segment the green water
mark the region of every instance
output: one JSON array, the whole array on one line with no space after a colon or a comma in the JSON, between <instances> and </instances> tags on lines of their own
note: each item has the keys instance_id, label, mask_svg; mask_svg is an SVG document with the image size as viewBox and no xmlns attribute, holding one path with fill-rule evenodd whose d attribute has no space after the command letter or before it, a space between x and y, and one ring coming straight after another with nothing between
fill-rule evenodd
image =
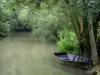
<instances>
[{"instance_id":1,"label":"green water","mask_svg":"<svg viewBox=\"0 0 100 75\"><path fill-rule=\"evenodd\" d=\"M78 71L77 68L75 72L75 69L68 67L64 66L66 65L61 64L56 61L54 55L53 57L53 52L55 52L57 48L55 44L44 44L39 42L37 37L32 36L28 34L22 34L24 33L20 34L22 33L18 34L17 34L10 37L8 37L0 41L0 75L71 75L67 73L69 69L70 74L72 70L72 73L77 73L81 70ZM80 74L82 75L83 72L83 75L84 75L84 71L81 71Z\"/></svg>"}]
</instances>

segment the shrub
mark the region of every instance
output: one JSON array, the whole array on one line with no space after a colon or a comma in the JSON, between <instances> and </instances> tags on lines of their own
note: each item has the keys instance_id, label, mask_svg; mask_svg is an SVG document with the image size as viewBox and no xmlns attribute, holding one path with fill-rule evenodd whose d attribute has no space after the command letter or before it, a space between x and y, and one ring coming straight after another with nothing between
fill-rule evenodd
<instances>
[{"instance_id":1,"label":"shrub","mask_svg":"<svg viewBox=\"0 0 100 75\"><path fill-rule=\"evenodd\" d=\"M9 26L10 26L6 21L5 23L0 21L0 37L6 36L10 33L10 29Z\"/></svg>"},{"instance_id":2,"label":"shrub","mask_svg":"<svg viewBox=\"0 0 100 75\"><path fill-rule=\"evenodd\" d=\"M0 37L2 37L8 35L10 31L10 25L8 23L8 17L6 13L5 14L4 9L0 8Z\"/></svg>"},{"instance_id":3,"label":"shrub","mask_svg":"<svg viewBox=\"0 0 100 75\"><path fill-rule=\"evenodd\" d=\"M74 32L70 31L66 30L68 29L63 29L65 30L60 31L59 36L60 40L57 42L58 48L59 53L60 52L64 52L68 53L69 52L77 54L80 52L78 52L79 44L79 43L76 37Z\"/></svg>"}]
</instances>

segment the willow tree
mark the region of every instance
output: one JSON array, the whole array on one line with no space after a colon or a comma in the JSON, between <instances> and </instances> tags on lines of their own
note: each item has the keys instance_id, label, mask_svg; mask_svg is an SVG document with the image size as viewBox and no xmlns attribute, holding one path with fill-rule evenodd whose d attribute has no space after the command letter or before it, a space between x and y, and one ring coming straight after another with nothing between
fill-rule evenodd
<instances>
[{"instance_id":1,"label":"willow tree","mask_svg":"<svg viewBox=\"0 0 100 75\"><path fill-rule=\"evenodd\" d=\"M80 42L83 46L85 54L85 56L90 57L92 58L93 62L93 64L97 64L98 62L98 58L96 46L96 42L94 41L96 41L97 31L99 19L98 21L98 15L100 10L99 5L100 7L100 3L99 0L66 0L67 6L67 7L69 10L70 20L74 28L76 35ZM94 34L95 32L95 36Z\"/></svg>"}]
</instances>

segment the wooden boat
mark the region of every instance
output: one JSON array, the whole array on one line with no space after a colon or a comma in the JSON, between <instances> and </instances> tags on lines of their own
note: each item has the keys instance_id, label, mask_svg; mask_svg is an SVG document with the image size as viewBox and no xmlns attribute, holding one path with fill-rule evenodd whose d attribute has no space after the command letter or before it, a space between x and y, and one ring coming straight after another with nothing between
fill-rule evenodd
<instances>
[{"instance_id":1,"label":"wooden boat","mask_svg":"<svg viewBox=\"0 0 100 75\"><path fill-rule=\"evenodd\" d=\"M76 55L72 53L54 53L55 56L60 60L68 62L75 62L88 63L93 63L91 62L93 61L88 58L81 56Z\"/></svg>"}]
</instances>

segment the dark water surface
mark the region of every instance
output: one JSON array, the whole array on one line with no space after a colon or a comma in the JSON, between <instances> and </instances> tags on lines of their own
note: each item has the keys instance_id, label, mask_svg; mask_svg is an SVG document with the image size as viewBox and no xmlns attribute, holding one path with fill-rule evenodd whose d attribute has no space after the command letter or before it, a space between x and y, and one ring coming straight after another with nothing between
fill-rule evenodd
<instances>
[{"instance_id":1,"label":"dark water surface","mask_svg":"<svg viewBox=\"0 0 100 75\"><path fill-rule=\"evenodd\" d=\"M10 37L8 37L0 41L0 75L72 75L68 73L70 73L78 75L87 75L84 73L86 72L79 69L71 67L69 67L65 65L59 63L54 59L56 59L53 55L53 54L57 49L56 45L54 44L46 44L40 43L38 38L33 36L28 33L21 33L19 35L19 33Z\"/></svg>"}]
</instances>

